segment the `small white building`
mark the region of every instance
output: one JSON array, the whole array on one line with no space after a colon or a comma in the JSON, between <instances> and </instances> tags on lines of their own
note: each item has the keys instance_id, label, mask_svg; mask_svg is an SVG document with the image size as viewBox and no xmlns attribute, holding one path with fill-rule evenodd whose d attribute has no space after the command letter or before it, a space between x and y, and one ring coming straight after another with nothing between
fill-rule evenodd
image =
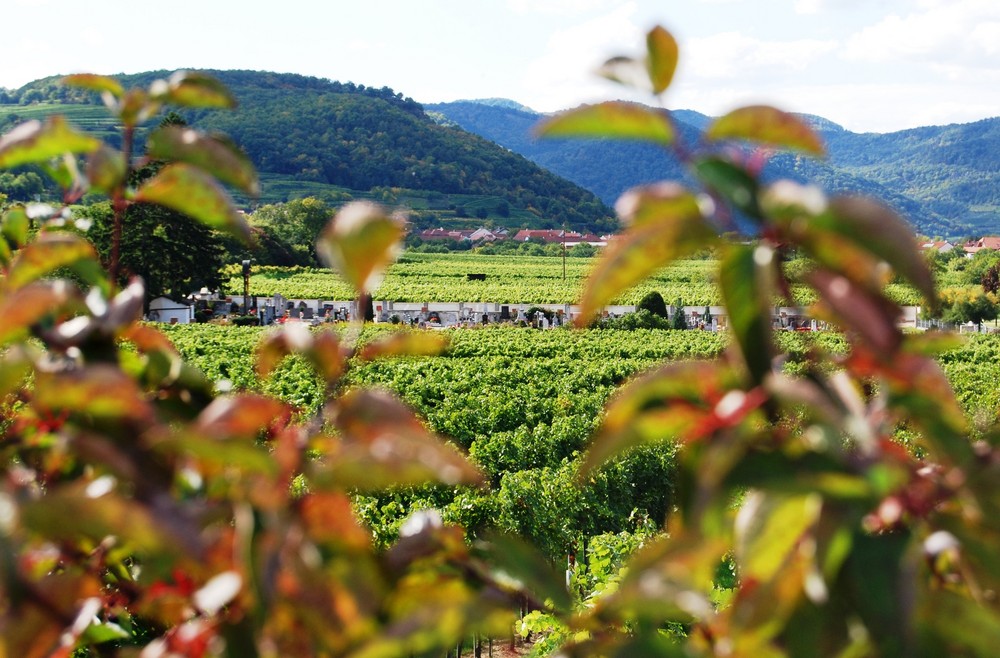
<instances>
[{"instance_id":1,"label":"small white building","mask_svg":"<svg viewBox=\"0 0 1000 658\"><path fill-rule=\"evenodd\" d=\"M159 297L152 300L149 305L148 320L154 322L162 322L172 324L186 324L194 321L194 310L193 306L185 302L179 302L167 297Z\"/></svg>"}]
</instances>

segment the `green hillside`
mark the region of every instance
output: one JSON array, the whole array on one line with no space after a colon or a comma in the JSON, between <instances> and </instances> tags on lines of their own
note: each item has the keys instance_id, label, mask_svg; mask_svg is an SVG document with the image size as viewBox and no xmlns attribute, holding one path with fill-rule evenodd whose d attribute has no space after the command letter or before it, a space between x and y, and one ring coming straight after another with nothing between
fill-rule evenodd
<instances>
[{"instance_id":1,"label":"green hillside","mask_svg":"<svg viewBox=\"0 0 1000 658\"><path fill-rule=\"evenodd\" d=\"M225 132L245 150L263 176L265 203L312 195L336 201L347 197L370 197L398 203L400 198L412 200L416 225L489 219L500 225L556 228L564 225L601 232L615 227L611 211L592 193L487 140L457 128L440 126L429 118L418 103L387 88L377 89L296 75L241 71L208 71L228 86L240 103L236 111L186 111L183 118L200 129ZM59 111L81 125L116 140L96 96L57 85L57 78L46 78L0 97L0 129L5 130L20 121ZM118 76L126 86L145 86L168 71Z\"/></svg>"}]
</instances>

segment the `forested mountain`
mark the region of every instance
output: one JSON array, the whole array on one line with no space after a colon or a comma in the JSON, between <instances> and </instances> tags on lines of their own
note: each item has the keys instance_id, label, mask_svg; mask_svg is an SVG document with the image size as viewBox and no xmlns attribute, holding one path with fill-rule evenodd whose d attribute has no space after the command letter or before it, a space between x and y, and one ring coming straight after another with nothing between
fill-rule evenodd
<instances>
[{"instance_id":1,"label":"forested mountain","mask_svg":"<svg viewBox=\"0 0 1000 658\"><path fill-rule=\"evenodd\" d=\"M959 236L1000 232L1000 117L970 124L929 127L886 134L855 134L822 117L806 116L827 142L830 158L819 161L787 154L772 158L765 173L770 178L786 177L801 181L812 180L833 191L857 191L884 199L904 214L918 231L931 235ZM628 187L655 179L683 177L680 166L666 152L644 145L609 141L533 140L530 129L543 117L538 112L501 105L494 98L487 104L469 101L424 106L430 113L503 145L594 192L610 205ZM679 110L672 112L685 141L696 140L711 118L691 110Z\"/></svg>"},{"instance_id":2,"label":"forested mountain","mask_svg":"<svg viewBox=\"0 0 1000 658\"><path fill-rule=\"evenodd\" d=\"M206 71L223 82L240 102L236 111L186 111L181 113L189 124L204 130L225 132L244 149L263 175L266 195L269 176L301 183L302 189L312 194L312 185L327 185L351 191L391 190L395 198L399 189L426 191L422 198L428 207L437 204L461 218L466 203L477 205L478 217L519 225L527 223L539 228L563 226L600 231L615 227L611 211L594 194L483 138L458 128L443 126L431 120L418 103L388 88L377 89L297 75L246 71ZM0 129L6 130L19 120L58 110L83 119L87 127L106 132L109 126L92 117L99 101L93 94L60 86L57 78L46 78L0 96ZM126 86L145 85L170 73L159 71L118 77Z\"/></svg>"}]
</instances>

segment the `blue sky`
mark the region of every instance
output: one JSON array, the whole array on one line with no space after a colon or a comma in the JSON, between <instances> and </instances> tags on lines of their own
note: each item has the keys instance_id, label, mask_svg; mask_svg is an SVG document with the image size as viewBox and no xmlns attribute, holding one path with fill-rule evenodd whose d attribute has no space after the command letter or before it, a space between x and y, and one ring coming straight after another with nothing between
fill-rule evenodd
<instances>
[{"instance_id":1,"label":"blue sky","mask_svg":"<svg viewBox=\"0 0 1000 658\"><path fill-rule=\"evenodd\" d=\"M1000 0L335 0L240 0L174 0L164 3L118 0L5 0L5 58L0 70L0 86L13 88L42 76L81 71L108 73L191 67L256 69L298 73L378 87L388 86L423 103L502 96L544 112L616 97L653 102L593 76L593 70L610 55L637 54L644 33L654 24L663 24L681 43L681 62L674 86L661 101L668 107L691 109L714 115L745 103L766 102L789 110L819 114L855 131L885 132L923 125L965 122L1000 115Z\"/></svg>"}]
</instances>

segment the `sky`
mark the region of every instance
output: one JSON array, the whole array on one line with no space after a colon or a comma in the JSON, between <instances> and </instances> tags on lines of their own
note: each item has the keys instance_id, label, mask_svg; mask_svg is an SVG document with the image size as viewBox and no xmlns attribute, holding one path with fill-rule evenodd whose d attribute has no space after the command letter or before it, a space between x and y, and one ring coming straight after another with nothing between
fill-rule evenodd
<instances>
[{"instance_id":1,"label":"sky","mask_svg":"<svg viewBox=\"0 0 1000 658\"><path fill-rule=\"evenodd\" d=\"M281 0L172 0L166 3L122 0L5 0L0 87L15 88L40 77L77 72L112 73L184 68L249 69L296 73L377 87L387 86L422 103L484 98L508 98L541 112L552 112L591 102L620 98L717 115L744 104L767 103L786 110L820 115L856 132L888 132L921 126L968 122L1000 115L1000 0ZM680 63L672 87L658 100L597 77L594 72L609 56L641 54L645 32L658 23L674 34L680 45Z\"/></svg>"}]
</instances>

